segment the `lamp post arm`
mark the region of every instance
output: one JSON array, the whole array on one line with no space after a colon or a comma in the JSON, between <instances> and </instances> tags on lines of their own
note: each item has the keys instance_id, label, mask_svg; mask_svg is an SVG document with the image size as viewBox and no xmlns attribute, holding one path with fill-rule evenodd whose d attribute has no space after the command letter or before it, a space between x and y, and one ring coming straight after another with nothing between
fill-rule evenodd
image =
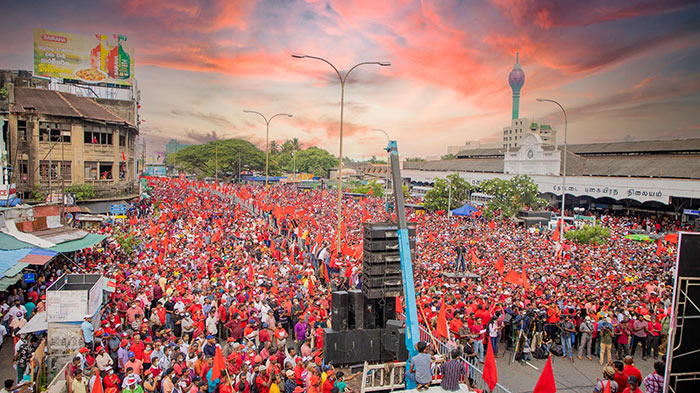
<instances>
[{"instance_id":1,"label":"lamp post arm","mask_svg":"<svg viewBox=\"0 0 700 393\"><path fill-rule=\"evenodd\" d=\"M341 84L344 84L344 80L339 71L332 63L325 59L320 57L306 55L305 57L322 61L326 63L331 66L336 73L338 77ZM347 77L347 72L346 75Z\"/></svg>"}]
</instances>

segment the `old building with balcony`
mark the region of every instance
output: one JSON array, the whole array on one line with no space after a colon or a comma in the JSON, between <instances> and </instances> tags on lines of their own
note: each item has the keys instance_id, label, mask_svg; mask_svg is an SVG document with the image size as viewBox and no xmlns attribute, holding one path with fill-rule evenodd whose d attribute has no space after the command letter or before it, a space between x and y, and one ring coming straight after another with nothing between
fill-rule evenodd
<instances>
[{"instance_id":1,"label":"old building with balcony","mask_svg":"<svg viewBox=\"0 0 700 393\"><path fill-rule=\"evenodd\" d=\"M6 94L1 112L5 118L3 137L5 143L7 162L11 170L9 174L10 183L15 184L18 194L24 199L34 199L39 195L60 195L61 190L75 184L87 184L93 186L97 197L112 197L136 194L135 150L138 131L133 122L134 117L129 115L129 109L134 107L133 102L111 102L101 99L97 100L59 91L30 87L22 87L7 83L5 88Z\"/></svg>"}]
</instances>

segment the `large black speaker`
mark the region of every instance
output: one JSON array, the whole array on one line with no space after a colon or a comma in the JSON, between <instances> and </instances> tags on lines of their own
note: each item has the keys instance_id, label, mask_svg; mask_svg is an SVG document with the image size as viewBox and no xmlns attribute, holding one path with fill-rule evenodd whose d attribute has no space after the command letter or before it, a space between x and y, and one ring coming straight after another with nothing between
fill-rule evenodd
<instances>
[{"instance_id":1,"label":"large black speaker","mask_svg":"<svg viewBox=\"0 0 700 393\"><path fill-rule=\"evenodd\" d=\"M391 360L404 361L408 359L408 351L405 342L405 329L403 326L403 322L396 320L388 320L386 323L386 327L383 339L383 348L385 352L384 361Z\"/></svg>"},{"instance_id":2,"label":"large black speaker","mask_svg":"<svg viewBox=\"0 0 700 393\"><path fill-rule=\"evenodd\" d=\"M332 329L338 332L346 331L348 328L348 320L349 316L348 309L348 292L344 291L334 291L331 298L332 304L331 325Z\"/></svg>"},{"instance_id":3,"label":"large black speaker","mask_svg":"<svg viewBox=\"0 0 700 393\"><path fill-rule=\"evenodd\" d=\"M671 323L672 329L669 333L665 379L670 392L696 391L698 379L700 379L700 335L696 334L700 329L700 310L696 305L700 304L700 233L681 233L678 240L679 244L676 270L676 276L674 292L673 311L675 322Z\"/></svg>"},{"instance_id":4,"label":"large black speaker","mask_svg":"<svg viewBox=\"0 0 700 393\"><path fill-rule=\"evenodd\" d=\"M348 291L349 297L349 329L365 329L364 322L365 304L364 297L361 290L351 290Z\"/></svg>"},{"instance_id":5,"label":"large black speaker","mask_svg":"<svg viewBox=\"0 0 700 393\"><path fill-rule=\"evenodd\" d=\"M343 360L345 355L344 348L345 343L343 334L334 330L330 328L324 328L324 338L323 347L324 355L327 361L331 361L335 364L341 364L341 360Z\"/></svg>"},{"instance_id":6,"label":"large black speaker","mask_svg":"<svg viewBox=\"0 0 700 393\"><path fill-rule=\"evenodd\" d=\"M324 354L326 362L330 362L336 365L347 365L361 363L365 361L372 362L380 361L384 352L383 336L384 330L380 329L350 330L352 331L337 332L329 328L324 328Z\"/></svg>"}]
</instances>

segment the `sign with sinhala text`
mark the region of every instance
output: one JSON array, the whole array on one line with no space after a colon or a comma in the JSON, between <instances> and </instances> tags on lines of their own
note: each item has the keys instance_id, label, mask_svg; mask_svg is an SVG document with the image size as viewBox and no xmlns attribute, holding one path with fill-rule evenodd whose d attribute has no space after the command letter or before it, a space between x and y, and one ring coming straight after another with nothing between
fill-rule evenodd
<instances>
[{"instance_id":1,"label":"sign with sinhala text","mask_svg":"<svg viewBox=\"0 0 700 393\"><path fill-rule=\"evenodd\" d=\"M90 84L111 84L131 86L134 80L133 50L127 45L127 38L122 35L109 35L101 34L83 35L57 32L41 29L34 29L34 75L75 80Z\"/></svg>"}]
</instances>

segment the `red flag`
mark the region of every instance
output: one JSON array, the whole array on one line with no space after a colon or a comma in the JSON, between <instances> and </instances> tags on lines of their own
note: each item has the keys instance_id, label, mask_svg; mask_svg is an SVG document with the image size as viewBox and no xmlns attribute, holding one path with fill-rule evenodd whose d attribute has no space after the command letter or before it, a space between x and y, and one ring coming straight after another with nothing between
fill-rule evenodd
<instances>
[{"instance_id":1,"label":"red flag","mask_svg":"<svg viewBox=\"0 0 700 393\"><path fill-rule=\"evenodd\" d=\"M122 155L123 161L126 161L126 157L124 152L122 152Z\"/></svg>"},{"instance_id":2,"label":"red flag","mask_svg":"<svg viewBox=\"0 0 700 393\"><path fill-rule=\"evenodd\" d=\"M503 280L503 281L516 285L521 285L522 283L522 279L521 275L520 275L513 270L511 270L506 276Z\"/></svg>"},{"instance_id":3,"label":"red flag","mask_svg":"<svg viewBox=\"0 0 700 393\"><path fill-rule=\"evenodd\" d=\"M495 355L493 351L493 346L490 340L487 346L487 351L484 364L483 371L483 379L488 386L490 391L492 392L498 381L497 369L495 359Z\"/></svg>"},{"instance_id":4,"label":"red flag","mask_svg":"<svg viewBox=\"0 0 700 393\"><path fill-rule=\"evenodd\" d=\"M497 261L495 265L495 267L500 274L503 274L504 270L504 262L502 254Z\"/></svg>"},{"instance_id":5,"label":"red flag","mask_svg":"<svg viewBox=\"0 0 700 393\"><path fill-rule=\"evenodd\" d=\"M323 240L323 237L320 231L319 231L315 239L316 244L322 245L321 244Z\"/></svg>"},{"instance_id":6,"label":"red flag","mask_svg":"<svg viewBox=\"0 0 700 393\"><path fill-rule=\"evenodd\" d=\"M225 370L225 362L221 350L222 349L217 345L215 356L213 361L212 370L211 381L221 377L222 373L222 370Z\"/></svg>"},{"instance_id":7,"label":"red flag","mask_svg":"<svg viewBox=\"0 0 700 393\"><path fill-rule=\"evenodd\" d=\"M676 233L672 233L674 234L666 234L664 238L665 241L676 244L678 243L678 234Z\"/></svg>"},{"instance_id":8,"label":"red flag","mask_svg":"<svg viewBox=\"0 0 700 393\"><path fill-rule=\"evenodd\" d=\"M475 254L472 249L471 254L471 262L477 264L479 264L481 262L480 260Z\"/></svg>"},{"instance_id":9,"label":"red flag","mask_svg":"<svg viewBox=\"0 0 700 393\"><path fill-rule=\"evenodd\" d=\"M559 241L560 237L560 228L561 220L558 220L557 223L554 233L552 235L552 239L556 241Z\"/></svg>"},{"instance_id":10,"label":"red flag","mask_svg":"<svg viewBox=\"0 0 700 393\"><path fill-rule=\"evenodd\" d=\"M555 393L557 389L556 390L556 386L551 364L551 354L542 372L534 389L533 393Z\"/></svg>"},{"instance_id":11,"label":"red flag","mask_svg":"<svg viewBox=\"0 0 700 393\"><path fill-rule=\"evenodd\" d=\"M529 290L530 287L527 275L525 269L523 268L521 277L522 283L523 286L525 290Z\"/></svg>"},{"instance_id":12,"label":"red flag","mask_svg":"<svg viewBox=\"0 0 700 393\"><path fill-rule=\"evenodd\" d=\"M148 235L149 235L153 236L157 234L159 230L160 229L158 225L156 225L144 232Z\"/></svg>"},{"instance_id":13,"label":"red flag","mask_svg":"<svg viewBox=\"0 0 700 393\"><path fill-rule=\"evenodd\" d=\"M330 281L329 278L328 270L326 265L325 262L321 262L322 264L322 274L327 284Z\"/></svg>"},{"instance_id":14,"label":"red flag","mask_svg":"<svg viewBox=\"0 0 700 393\"><path fill-rule=\"evenodd\" d=\"M436 240L433 234L434 233L430 233L428 239L429 242L434 243Z\"/></svg>"},{"instance_id":15,"label":"red flag","mask_svg":"<svg viewBox=\"0 0 700 393\"><path fill-rule=\"evenodd\" d=\"M609 379L605 385L603 393L611 393L611 382Z\"/></svg>"},{"instance_id":16,"label":"red flag","mask_svg":"<svg viewBox=\"0 0 700 393\"><path fill-rule=\"evenodd\" d=\"M104 392L101 379L99 372L96 368L95 373L95 377L96 375L95 381L93 385L93 387L90 393L102 393Z\"/></svg>"},{"instance_id":17,"label":"red flag","mask_svg":"<svg viewBox=\"0 0 700 393\"><path fill-rule=\"evenodd\" d=\"M446 316L446 310L445 301L443 295L441 302L440 309L437 320L437 326L435 332L436 337L443 337L448 338L448 328Z\"/></svg>"},{"instance_id":18,"label":"red flag","mask_svg":"<svg viewBox=\"0 0 700 393\"><path fill-rule=\"evenodd\" d=\"M252 265L249 265L248 271L247 274L247 278L249 283L253 283L255 278L255 277Z\"/></svg>"},{"instance_id":19,"label":"red flag","mask_svg":"<svg viewBox=\"0 0 700 393\"><path fill-rule=\"evenodd\" d=\"M656 251L656 256L660 256L663 251L662 238L660 238L657 240Z\"/></svg>"},{"instance_id":20,"label":"red flag","mask_svg":"<svg viewBox=\"0 0 700 393\"><path fill-rule=\"evenodd\" d=\"M488 225L491 230L495 229L495 225L496 226L494 221L492 221L494 220L490 221Z\"/></svg>"}]
</instances>

